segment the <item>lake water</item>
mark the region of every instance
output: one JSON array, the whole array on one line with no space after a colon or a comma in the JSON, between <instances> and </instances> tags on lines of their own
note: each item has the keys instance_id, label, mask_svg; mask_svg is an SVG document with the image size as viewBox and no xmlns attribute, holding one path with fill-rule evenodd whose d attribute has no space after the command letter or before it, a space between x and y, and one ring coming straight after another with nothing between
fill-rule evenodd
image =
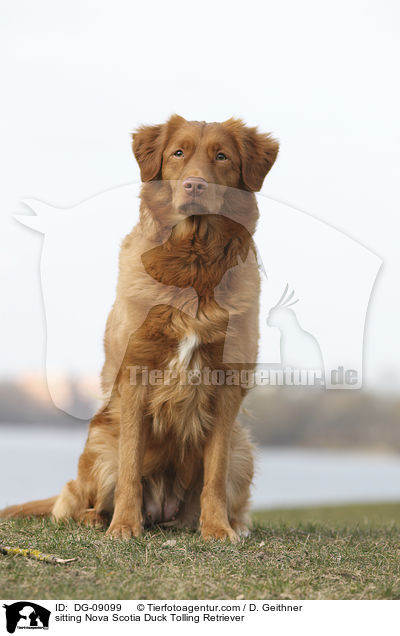
<instances>
[{"instance_id":1,"label":"lake water","mask_svg":"<svg viewBox=\"0 0 400 636\"><path fill-rule=\"evenodd\" d=\"M400 456L339 451L327 451L282 447L259 448L257 459L257 467L252 499L254 508L271 508L343 503L347 502L388 501L400 500ZM86 430L36 427L31 425L0 425L0 508L10 504L56 495L68 479L75 478L78 459L86 438Z\"/></svg>"}]
</instances>

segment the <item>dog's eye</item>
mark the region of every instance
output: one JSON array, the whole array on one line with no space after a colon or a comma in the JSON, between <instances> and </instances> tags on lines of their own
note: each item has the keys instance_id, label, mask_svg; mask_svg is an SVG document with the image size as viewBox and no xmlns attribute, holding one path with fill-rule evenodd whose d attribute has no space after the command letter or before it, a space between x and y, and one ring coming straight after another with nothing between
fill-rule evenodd
<instances>
[{"instance_id":1,"label":"dog's eye","mask_svg":"<svg viewBox=\"0 0 400 636\"><path fill-rule=\"evenodd\" d=\"M227 159L226 155L224 153L220 152L218 154L217 152L216 159L218 161L223 161Z\"/></svg>"},{"instance_id":2,"label":"dog's eye","mask_svg":"<svg viewBox=\"0 0 400 636\"><path fill-rule=\"evenodd\" d=\"M184 155L183 151L180 149L179 149L174 152L174 156L179 157L183 157Z\"/></svg>"}]
</instances>

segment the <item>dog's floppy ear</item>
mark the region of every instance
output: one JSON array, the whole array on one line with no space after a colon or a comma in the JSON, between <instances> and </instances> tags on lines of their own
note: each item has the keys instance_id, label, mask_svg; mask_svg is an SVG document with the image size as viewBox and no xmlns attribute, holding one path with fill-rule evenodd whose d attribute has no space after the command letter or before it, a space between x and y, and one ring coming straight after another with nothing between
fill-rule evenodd
<instances>
[{"instance_id":1,"label":"dog's floppy ear","mask_svg":"<svg viewBox=\"0 0 400 636\"><path fill-rule=\"evenodd\" d=\"M256 127L246 127L240 119L231 119L223 123L224 127L229 130L235 139L239 150L241 161L241 169L243 185L247 189L255 192L261 189L264 179L274 163L278 153L279 147L279 142L269 134L259 133Z\"/></svg>"},{"instance_id":2,"label":"dog's floppy ear","mask_svg":"<svg viewBox=\"0 0 400 636\"><path fill-rule=\"evenodd\" d=\"M166 124L147 126L141 126L137 131L132 134L132 146L135 157L139 165L141 174L141 178L143 182L151 181L157 179L160 175L162 163L162 155L172 128L185 120L181 117L177 115L173 115Z\"/></svg>"},{"instance_id":3,"label":"dog's floppy ear","mask_svg":"<svg viewBox=\"0 0 400 636\"><path fill-rule=\"evenodd\" d=\"M133 152L140 168L141 178L143 182L150 181L157 178L161 170L162 154L165 144L165 124L149 126L142 126L137 131L132 134L133 143L132 144Z\"/></svg>"}]
</instances>

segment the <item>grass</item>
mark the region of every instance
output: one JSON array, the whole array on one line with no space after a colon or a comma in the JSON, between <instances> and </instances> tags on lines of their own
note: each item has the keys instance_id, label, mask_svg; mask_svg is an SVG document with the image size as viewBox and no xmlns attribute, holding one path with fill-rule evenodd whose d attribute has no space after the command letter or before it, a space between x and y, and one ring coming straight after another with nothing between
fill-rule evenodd
<instances>
[{"instance_id":1,"label":"grass","mask_svg":"<svg viewBox=\"0 0 400 636\"><path fill-rule=\"evenodd\" d=\"M400 504L377 504L260 512L254 513L254 529L250 537L234 545L227 542L204 542L194 533L159 529L146 532L141 539L127 542L105 538L104 532L70 523L56 526L48 519L1 521L0 526L0 544L33 548L65 558L77 557L77 561L64 565L55 565L32 560L19 556L0 556L0 599L21 599L174 599L400 599Z\"/></svg>"}]
</instances>

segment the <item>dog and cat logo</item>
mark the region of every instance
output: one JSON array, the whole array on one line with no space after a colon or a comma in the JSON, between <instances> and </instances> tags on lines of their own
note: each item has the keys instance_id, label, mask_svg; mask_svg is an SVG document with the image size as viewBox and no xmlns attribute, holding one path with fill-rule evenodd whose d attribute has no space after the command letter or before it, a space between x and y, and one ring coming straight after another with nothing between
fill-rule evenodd
<instances>
[{"instance_id":1,"label":"dog and cat logo","mask_svg":"<svg viewBox=\"0 0 400 636\"><path fill-rule=\"evenodd\" d=\"M30 601L20 601L9 605L5 604L2 606L5 608L6 618L6 626L8 633L13 634L16 629L48 629L50 616L51 612L47 609L37 604Z\"/></svg>"},{"instance_id":2,"label":"dog and cat logo","mask_svg":"<svg viewBox=\"0 0 400 636\"><path fill-rule=\"evenodd\" d=\"M363 354L367 312L372 292L382 261L378 256L347 235L308 214L258 193L256 197L260 215L254 238L261 270L261 280L258 364L262 367L320 370L327 389L345 388L356 389L362 386ZM32 198L22 201L36 214L15 216L22 224L43 234L44 238L40 267L43 297L46 317L46 369L48 385L53 404L77 418L88 419L93 416L93 405L84 400L71 400L60 376L87 377L101 404L102 393L98 377L104 361L103 336L108 313L114 301L118 275L118 255L122 241L139 219L137 202L142 184L127 184L96 195L70 208L58 208ZM234 314L231 328L229 323L224 346L224 362L249 363L248 358L238 360ZM352 382L345 381L346 371L352 373ZM341 368L344 380L336 379Z\"/></svg>"}]
</instances>

